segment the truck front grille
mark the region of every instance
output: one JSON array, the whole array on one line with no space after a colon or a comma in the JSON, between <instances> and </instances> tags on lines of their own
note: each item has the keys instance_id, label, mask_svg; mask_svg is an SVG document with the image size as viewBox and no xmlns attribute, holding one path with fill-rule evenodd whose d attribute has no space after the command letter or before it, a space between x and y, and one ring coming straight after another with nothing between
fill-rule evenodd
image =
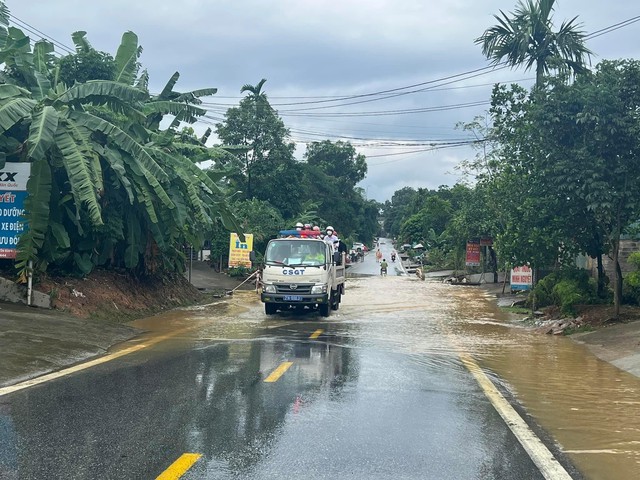
<instances>
[{"instance_id":1,"label":"truck front grille","mask_svg":"<svg viewBox=\"0 0 640 480\"><path fill-rule=\"evenodd\" d=\"M313 284L295 284L295 288L291 288L293 284L276 284L277 293L286 294L295 294L299 295L310 294Z\"/></svg>"}]
</instances>

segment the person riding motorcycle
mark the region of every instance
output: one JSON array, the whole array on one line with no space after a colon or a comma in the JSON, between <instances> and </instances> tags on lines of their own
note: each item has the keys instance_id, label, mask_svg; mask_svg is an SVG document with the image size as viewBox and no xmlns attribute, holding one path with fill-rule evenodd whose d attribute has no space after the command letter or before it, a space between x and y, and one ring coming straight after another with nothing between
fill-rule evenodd
<instances>
[{"instance_id":1,"label":"person riding motorcycle","mask_svg":"<svg viewBox=\"0 0 640 480\"><path fill-rule=\"evenodd\" d=\"M396 258L396 253L394 252L392 252L391 257L391 261L394 262L395 262Z\"/></svg>"},{"instance_id":2,"label":"person riding motorcycle","mask_svg":"<svg viewBox=\"0 0 640 480\"><path fill-rule=\"evenodd\" d=\"M383 259L380 265L380 273L381 275L385 275L387 274L388 264L386 261L386 259Z\"/></svg>"}]
</instances>

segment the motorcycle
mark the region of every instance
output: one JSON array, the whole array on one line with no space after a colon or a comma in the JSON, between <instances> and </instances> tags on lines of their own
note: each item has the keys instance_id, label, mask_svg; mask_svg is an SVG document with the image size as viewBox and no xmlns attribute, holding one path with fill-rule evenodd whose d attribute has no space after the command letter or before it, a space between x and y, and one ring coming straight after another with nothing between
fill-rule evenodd
<instances>
[{"instance_id":1,"label":"motorcycle","mask_svg":"<svg viewBox=\"0 0 640 480\"><path fill-rule=\"evenodd\" d=\"M396 258L396 255L394 254L392 254L391 257L392 262L395 262Z\"/></svg>"}]
</instances>

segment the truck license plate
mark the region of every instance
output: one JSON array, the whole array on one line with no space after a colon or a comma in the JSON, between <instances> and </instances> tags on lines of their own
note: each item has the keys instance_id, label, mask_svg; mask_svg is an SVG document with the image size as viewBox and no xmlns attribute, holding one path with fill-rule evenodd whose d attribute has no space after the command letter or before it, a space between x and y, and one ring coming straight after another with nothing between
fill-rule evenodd
<instances>
[{"instance_id":1,"label":"truck license plate","mask_svg":"<svg viewBox=\"0 0 640 480\"><path fill-rule=\"evenodd\" d=\"M286 301L302 301L303 297L300 295L284 295L283 298Z\"/></svg>"}]
</instances>

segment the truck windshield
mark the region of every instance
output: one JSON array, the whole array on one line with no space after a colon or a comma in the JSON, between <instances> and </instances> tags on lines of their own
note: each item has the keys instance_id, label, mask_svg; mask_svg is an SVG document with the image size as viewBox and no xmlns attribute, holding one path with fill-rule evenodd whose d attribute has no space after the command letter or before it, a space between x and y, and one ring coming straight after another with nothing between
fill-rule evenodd
<instances>
[{"instance_id":1,"label":"truck windshield","mask_svg":"<svg viewBox=\"0 0 640 480\"><path fill-rule=\"evenodd\" d=\"M326 264L326 244L321 241L292 239L292 240L283 239L270 242L265 255L265 263L273 265L300 266L320 266Z\"/></svg>"}]
</instances>

